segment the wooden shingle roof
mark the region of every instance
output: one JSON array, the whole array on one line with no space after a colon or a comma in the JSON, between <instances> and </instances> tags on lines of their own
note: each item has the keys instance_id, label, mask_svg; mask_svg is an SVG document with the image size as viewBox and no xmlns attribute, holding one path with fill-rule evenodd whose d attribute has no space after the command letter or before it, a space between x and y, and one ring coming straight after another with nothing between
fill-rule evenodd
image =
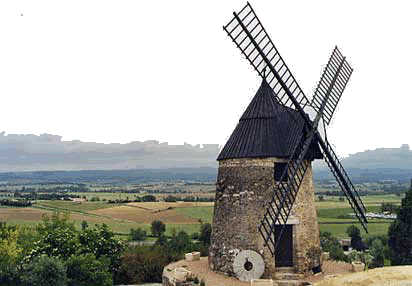
<instances>
[{"instance_id":1,"label":"wooden shingle roof","mask_svg":"<svg viewBox=\"0 0 412 286\"><path fill-rule=\"evenodd\" d=\"M299 113L292 109L282 106L277 100L273 91L264 79L262 84L254 97L240 119L234 131L218 156L217 160L236 158L267 157L289 158L293 152L293 148L303 131L304 122ZM312 141L307 157L313 159L319 159L323 158L322 154L316 141Z\"/></svg>"}]
</instances>

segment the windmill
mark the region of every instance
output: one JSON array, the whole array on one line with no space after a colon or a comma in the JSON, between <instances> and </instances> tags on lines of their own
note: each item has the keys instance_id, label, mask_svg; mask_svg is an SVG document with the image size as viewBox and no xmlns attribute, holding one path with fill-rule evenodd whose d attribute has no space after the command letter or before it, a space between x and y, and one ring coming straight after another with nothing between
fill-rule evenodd
<instances>
[{"instance_id":1,"label":"windmill","mask_svg":"<svg viewBox=\"0 0 412 286\"><path fill-rule=\"evenodd\" d=\"M239 274L246 280L253 276L260 277L264 271L273 272L276 266L267 259L266 251L273 257L279 257L279 249L284 248L285 241L296 241L294 232L290 230L291 212L296 210L297 201L302 210L306 204L311 208L309 221L301 223L301 232L317 232L317 240L313 238L312 245L319 245L319 232L316 220L316 209L314 205L314 192L311 165L311 161L323 157L350 204L362 227L367 231L366 209L326 136L322 137L318 129L321 122L328 126L353 70L337 47L335 47L318 84L312 101L308 100L290 71L249 3L241 11L235 14L230 22L223 27L229 36L263 80L262 84L219 156L219 170L209 260L211 269L228 274ZM309 246L297 246L296 259L304 258L303 251L307 252ZM305 112L309 108L313 109L316 115L312 121ZM260 233L265 249L261 249L260 242L255 239L256 233ZM251 262L258 264L255 270L261 274L252 273ZM306 198L302 199L302 188L311 189L305 193ZM308 212L300 210L301 221ZM303 262L299 262L299 271L304 270ZM253 227L259 219L259 223L255 234ZM272 136L271 130L277 131L277 136ZM232 232L233 224L240 221ZM306 235L299 235L301 241ZM286 232L289 236L282 239ZM263 268L262 263L261 255L265 264ZM317 226L308 227L309 223ZM293 266L287 263L282 266ZM271 169L274 174L268 174ZM275 181L271 186L270 180Z\"/></svg>"},{"instance_id":2,"label":"windmill","mask_svg":"<svg viewBox=\"0 0 412 286\"><path fill-rule=\"evenodd\" d=\"M320 120L329 125L335 110L353 70L339 50L335 47L319 82L311 103L304 94L283 60L250 4L249 3L238 13L234 13L233 19L223 28L257 72L266 80L283 106L292 107L298 112L304 121L304 131L294 148L293 153L289 160L280 180L279 188L273 191L273 195L265 214L259 226L259 232L273 255L283 235L284 226L278 235L274 235L275 224L277 223L285 225L291 210L298 191L308 166L308 160L304 160L312 141L316 140L321 148L325 160L350 204L363 228L367 231L367 222L365 207L327 138L322 138L318 130ZM316 118L312 121L303 109L309 105L316 111Z\"/></svg>"}]
</instances>

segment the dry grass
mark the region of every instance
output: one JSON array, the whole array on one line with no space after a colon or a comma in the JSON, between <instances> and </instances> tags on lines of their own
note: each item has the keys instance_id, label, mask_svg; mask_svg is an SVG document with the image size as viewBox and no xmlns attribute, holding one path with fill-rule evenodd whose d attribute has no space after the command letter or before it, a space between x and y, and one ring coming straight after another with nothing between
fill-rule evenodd
<instances>
[{"instance_id":1,"label":"dry grass","mask_svg":"<svg viewBox=\"0 0 412 286\"><path fill-rule=\"evenodd\" d=\"M133 203L129 203L126 205L138 207L145 209L149 209L154 211L166 209L170 207L175 208L190 208L198 206L213 206L215 202L163 202L137 202Z\"/></svg>"},{"instance_id":2,"label":"dry grass","mask_svg":"<svg viewBox=\"0 0 412 286\"><path fill-rule=\"evenodd\" d=\"M97 210L88 212L93 214L107 216L114 218L130 221L138 223L149 224L154 220L160 220L166 224L198 224L198 220L194 218L191 218L181 214L177 213L175 209L168 209L163 204L156 207L156 205L152 205L153 209L149 209L150 206L144 206L148 208L144 209L136 206L117 206L110 208Z\"/></svg>"},{"instance_id":3,"label":"dry grass","mask_svg":"<svg viewBox=\"0 0 412 286\"><path fill-rule=\"evenodd\" d=\"M35 221L41 221L43 213L44 214L52 214L52 212L45 210L41 210L27 207L25 208L0 208L0 220L6 220L4 221L11 220L16 220Z\"/></svg>"},{"instance_id":4,"label":"dry grass","mask_svg":"<svg viewBox=\"0 0 412 286\"><path fill-rule=\"evenodd\" d=\"M411 285L412 277L412 266L399 266L393 267L378 268L363 272L356 273L327 278L319 282L315 283L315 285L320 286L344 285L361 286L365 286L380 285L384 286Z\"/></svg>"}]
</instances>

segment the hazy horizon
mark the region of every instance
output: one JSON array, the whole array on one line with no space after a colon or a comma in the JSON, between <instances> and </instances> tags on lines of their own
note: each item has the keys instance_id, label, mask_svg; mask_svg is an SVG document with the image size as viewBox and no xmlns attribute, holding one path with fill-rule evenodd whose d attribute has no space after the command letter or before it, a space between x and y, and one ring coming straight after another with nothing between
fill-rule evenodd
<instances>
[{"instance_id":1,"label":"hazy horizon","mask_svg":"<svg viewBox=\"0 0 412 286\"><path fill-rule=\"evenodd\" d=\"M200 168L205 167L218 168L218 163L216 159L222 146L215 144L197 144L169 145L169 143L150 140L144 142L134 141L126 144L114 143L107 144L92 142L83 142L79 140L63 141L61 136L49 134L34 135L30 134L10 134L6 135L4 131L0 135L0 172L64 171L99 170L159 169L178 168ZM408 144L404 144L399 148L378 148L374 150L361 151L340 159L345 168L363 168L396 167L407 169L412 169L412 153ZM320 169L325 167L323 160L317 160L313 163L314 169Z\"/></svg>"}]
</instances>

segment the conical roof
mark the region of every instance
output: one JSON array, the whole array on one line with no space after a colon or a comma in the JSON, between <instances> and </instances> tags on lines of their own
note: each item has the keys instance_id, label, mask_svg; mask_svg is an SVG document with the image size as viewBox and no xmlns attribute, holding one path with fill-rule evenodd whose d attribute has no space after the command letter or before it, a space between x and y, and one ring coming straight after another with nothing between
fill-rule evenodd
<instances>
[{"instance_id":1,"label":"conical roof","mask_svg":"<svg viewBox=\"0 0 412 286\"><path fill-rule=\"evenodd\" d=\"M240 119L235 129L216 160L221 160L233 158L270 157L289 158L293 152L293 148L299 139L299 135L303 133L304 122L299 113L292 109L282 106L277 100L273 91L264 79L262 84L254 97ZM316 141L314 141L310 147L307 157L314 159L319 159L323 158L322 154Z\"/></svg>"}]
</instances>

